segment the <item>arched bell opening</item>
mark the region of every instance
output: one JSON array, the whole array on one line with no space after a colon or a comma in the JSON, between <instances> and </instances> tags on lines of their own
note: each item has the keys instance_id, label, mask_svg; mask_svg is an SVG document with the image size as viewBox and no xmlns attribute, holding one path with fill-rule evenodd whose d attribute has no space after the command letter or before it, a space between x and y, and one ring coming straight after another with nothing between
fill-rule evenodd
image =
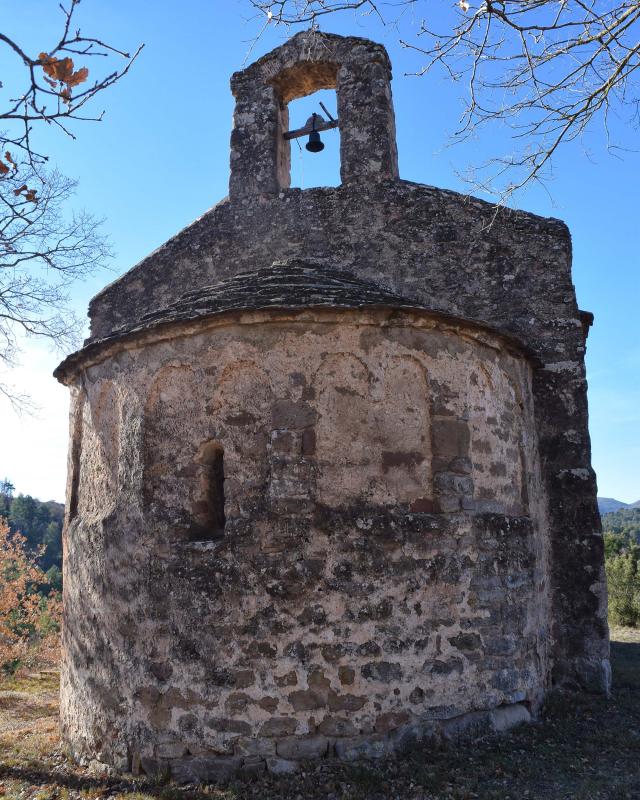
<instances>
[{"instance_id":1,"label":"arched bell opening","mask_svg":"<svg viewBox=\"0 0 640 800\"><path fill-rule=\"evenodd\" d=\"M338 100L336 92L338 65L330 62L301 62L279 73L271 82L275 89L279 100L278 181L281 188L310 188L318 186L339 186L341 182L340 141L337 110Z\"/></svg>"},{"instance_id":2,"label":"arched bell opening","mask_svg":"<svg viewBox=\"0 0 640 800\"><path fill-rule=\"evenodd\" d=\"M337 98L335 90L324 89L291 101L287 107L290 129L302 132L288 141L290 152L289 186L293 188L334 187L341 185L340 165L340 132L337 126L330 127L337 118Z\"/></svg>"}]
</instances>

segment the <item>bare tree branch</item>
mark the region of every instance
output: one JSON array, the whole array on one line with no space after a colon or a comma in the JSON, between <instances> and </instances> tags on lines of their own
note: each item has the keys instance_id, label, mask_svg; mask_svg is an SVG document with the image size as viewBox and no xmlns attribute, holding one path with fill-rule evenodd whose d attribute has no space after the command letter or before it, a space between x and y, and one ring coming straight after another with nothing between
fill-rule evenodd
<instances>
[{"instance_id":1,"label":"bare tree branch","mask_svg":"<svg viewBox=\"0 0 640 800\"><path fill-rule=\"evenodd\" d=\"M20 83L0 110L0 271L0 367L9 368L15 365L23 336L41 337L64 349L75 345L82 326L69 307L69 289L72 283L94 272L110 256L109 247L99 229L100 221L85 213L75 214L67 210L67 204L76 187L75 182L46 166L50 156L36 146L34 138L45 123L76 139L75 126L81 122L102 120L105 111L94 113L89 109L91 100L126 76L143 47L139 47L131 54L95 36L84 36L73 24L80 0L68 0L68 6L60 5L61 31L49 48L31 54L6 32L0 33L0 44L19 61L21 70ZM0 380L0 394L10 398L14 405L25 407L25 396ZM93 77L93 63L107 66L97 77Z\"/></svg>"},{"instance_id":2,"label":"bare tree branch","mask_svg":"<svg viewBox=\"0 0 640 800\"><path fill-rule=\"evenodd\" d=\"M466 106L454 142L478 136L478 131L493 122L510 128L515 146L514 152L477 165L466 176L474 187L505 201L528 184L545 180L557 149L580 136L597 119L608 129L608 115L628 111L630 123L637 125L640 102L636 77L640 64L640 0L484 0L459 0L455 3L428 3L424 0L399 0L374 4L368 0L249 0L251 6L267 19L270 25L318 24L319 19L338 12L385 13L387 24L397 21L407 8L423 13L424 19L417 25L415 39L399 41L402 46L420 54L425 61L417 76L439 68L455 81L467 81Z\"/></svg>"},{"instance_id":3,"label":"bare tree branch","mask_svg":"<svg viewBox=\"0 0 640 800\"><path fill-rule=\"evenodd\" d=\"M33 170L26 174L26 167L17 175L3 178L0 196L0 364L13 365L19 348L20 334L47 338L60 348L75 345L81 324L69 310L69 289L72 283L89 274L109 257L109 248L99 231L98 221L86 214L64 214L65 207L75 188L75 183L56 172L43 173ZM21 180L26 179L37 194L37 203L24 199L22 194L16 194Z\"/></svg>"},{"instance_id":4,"label":"bare tree branch","mask_svg":"<svg viewBox=\"0 0 640 800\"><path fill-rule=\"evenodd\" d=\"M74 121L101 121L104 111L92 116L81 115L80 111L101 92L113 85L127 74L143 47L139 46L132 55L96 37L82 35L80 29L71 32L72 21L80 0L71 0L68 7L60 6L62 14L62 34L49 50L43 50L36 54L29 54L7 34L0 33L0 43L4 43L21 61L24 68L23 85L10 100L8 106L0 111L0 126L7 122L12 127L0 136L0 146L14 153L22 150L30 163L47 161L48 156L33 149L30 135L34 124L44 122L55 124L75 139L67 123ZM80 55L83 59L119 57L124 64L89 82L92 69L84 65L77 69L73 59L67 54Z\"/></svg>"}]
</instances>

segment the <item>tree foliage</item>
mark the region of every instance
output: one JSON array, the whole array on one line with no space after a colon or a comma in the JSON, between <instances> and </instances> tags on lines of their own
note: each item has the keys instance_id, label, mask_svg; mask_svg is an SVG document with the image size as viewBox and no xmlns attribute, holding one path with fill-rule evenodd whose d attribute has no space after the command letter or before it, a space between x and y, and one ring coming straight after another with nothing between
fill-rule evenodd
<instances>
[{"instance_id":1,"label":"tree foliage","mask_svg":"<svg viewBox=\"0 0 640 800\"><path fill-rule=\"evenodd\" d=\"M24 546L36 560L38 567L49 576L48 584L61 589L60 574L62 563L62 532L64 505L53 502L43 502L28 495L13 496L13 487L8 479L0 482L0 518L4 518L12 534L21 533Z\"/></svg>"},{"instance_id":2,"label":"tree foliage","mask_svg":"<svg viewBox=\"0 0 640 800\"><path fill-rule=\"evenodd\" d=\"M630 122L638 123L640 98L636 79L640 61L640 0L618 0L613 2L572 0L459 0L454 3L429 3L425 0L399 0L395 2L364 0L248 0L269 25L317 25L329 15L347 11L376 17L391 27L407 18L415 19L414 36L400 41L401 46L418 52L423 63L418 75L440 68L453 82L465 81L465 108L455 139L462 140L477 136L480 130L491 124L510 127L513 138L513 152L476 165L467 177L474 186L505 199L528 183L544 180L559 147L581 136L594 120L601 120L607 131L610 115L624 115Z\"/></svg>"},{"instance_id":3,"label":"tree foliage","mask_svg":"<svg viewBox=\"0 0 640 800\"><path fill-rule=\"evenodd\" d=\"M605 545L605 551L607 555L615 555L627 550L634 544L640 545L640 508L622 508L615 512L606 513L602 517L602 522Z\"/></svg>"},{"instance_id":4,"label":"tree foliage","mask_svg":"<svg viewBox=\"0 0 640 800\"><path fill-rule=\"evenodd\" d=\"M602 515L602 519L609 598L609 618L612 624L633 627L640 627L640 508L625 508Z\"/></svg>"},{"instance_id":5,"label":"tree foliage","mask_svg":"<svg viewBox=\"0 0 640 800\"><path fill-rule=\"evenodd\" d=\"M640 546L633 544L629 549L618 554L609 556L606 561L606 568L609 597L609 619L613 624L631 627L640 627Z\"/></svg>"},{"instance_id":6,"label":"tree foliage","mask_svg":"<svg viewBox=\"0 0 640 800\"><path fill-rule=\"evenodd\" d=\"M622 536L630 540L636 540L640 545L640 507L633 507L629 508L621 508L614 512L605 513L602 517L603 532Z\"/></svg>"},{"instance_id":7,"label":"tree foliage","mask_svg":"<svg viewBox=\"0 0 640 800\"><path fill-rule=\"evenodd\" d=\"M38 132L44 128L53 128L75 139L77 123L102 120L104 112L92 113L92 101L127 74L141 47L132 55L94 36L85 36L74 24L80 0L69 0L69 6L60 5L60 29L48 48L31 53L7 33L0 33L0 47L15 60L18 77L16 86L3 86L4 105L0 105L0 366L10 367L15 364L22 335L42 337L64 347L75 341L80 324L68 307L69 284L102 266L110 250L99 230L99 222L88 214L68 212L68 202L77 184L49 165L50 157L38 144ZM0 381L0 391L18 405L26 398ZM102 67L95 71L92 62ZM113 67L113 59L121 63Z\"/></svg>"},{"instance_id":8,"label":"tree foliage","mask_svg":"<svg viewBox=\"0 0 640 800\"><path fill-rule=\"evenodd\" d=\"M4 520L0 517L0 670L11 671L23 664L37 651L38 660L53 663L57 660L59 627L61 618L61 600L58 592L41 593L37 590L48 581L27 547L25 538L18 533L12 533Z\"/></svg>"}]
</instances>

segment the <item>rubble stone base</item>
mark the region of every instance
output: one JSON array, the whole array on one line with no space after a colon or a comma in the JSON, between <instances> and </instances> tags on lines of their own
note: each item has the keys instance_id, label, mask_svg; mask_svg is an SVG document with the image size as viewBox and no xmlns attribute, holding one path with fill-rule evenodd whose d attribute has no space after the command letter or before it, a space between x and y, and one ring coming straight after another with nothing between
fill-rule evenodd
<instances>
[{"instance_id":1,"label":"rubble stone base","mask_svg":"<svg viewBox=\"0 0 640 800\"><path fill-rule=\"evenodd\" d=\"M361 735L346 737L333 737L317 735L248 741L236 746L236 754L230 756L214 754L187 755L171 758L134 756L131 768L134 773L144 773L150 776L169 776L179 784L223 782L237 775L255 775L266 771L278 775L296 773L303 762L327 758L336 758L342 761L374 760L400 754L421 746L438 746L444 742L474 738L507 731L518 725L531 722L533 718L525 704L516 703L499 707L492 710L471 712L444 720L413 721L384 734Z\"/></svg>"}]
</instances>

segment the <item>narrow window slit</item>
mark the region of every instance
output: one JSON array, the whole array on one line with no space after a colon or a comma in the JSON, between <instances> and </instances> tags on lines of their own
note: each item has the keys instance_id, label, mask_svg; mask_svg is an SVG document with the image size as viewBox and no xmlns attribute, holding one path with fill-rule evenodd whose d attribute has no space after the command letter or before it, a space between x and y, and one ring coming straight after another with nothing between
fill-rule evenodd
<instances>
[{"instance_id":1,"label":"narrow window slit","mask_svg":"<svg viewBox=\"0 0 640 800\"><path fill-rule=\"evenodd\" d=\"M201 444L194 460L199 466L196 493L193 506L193 523L190 533L191 541L205 541L219 539L224 535L225 522L224 469L224 449L218 440L208 440Z\"/></svg>"}]
</instances>

